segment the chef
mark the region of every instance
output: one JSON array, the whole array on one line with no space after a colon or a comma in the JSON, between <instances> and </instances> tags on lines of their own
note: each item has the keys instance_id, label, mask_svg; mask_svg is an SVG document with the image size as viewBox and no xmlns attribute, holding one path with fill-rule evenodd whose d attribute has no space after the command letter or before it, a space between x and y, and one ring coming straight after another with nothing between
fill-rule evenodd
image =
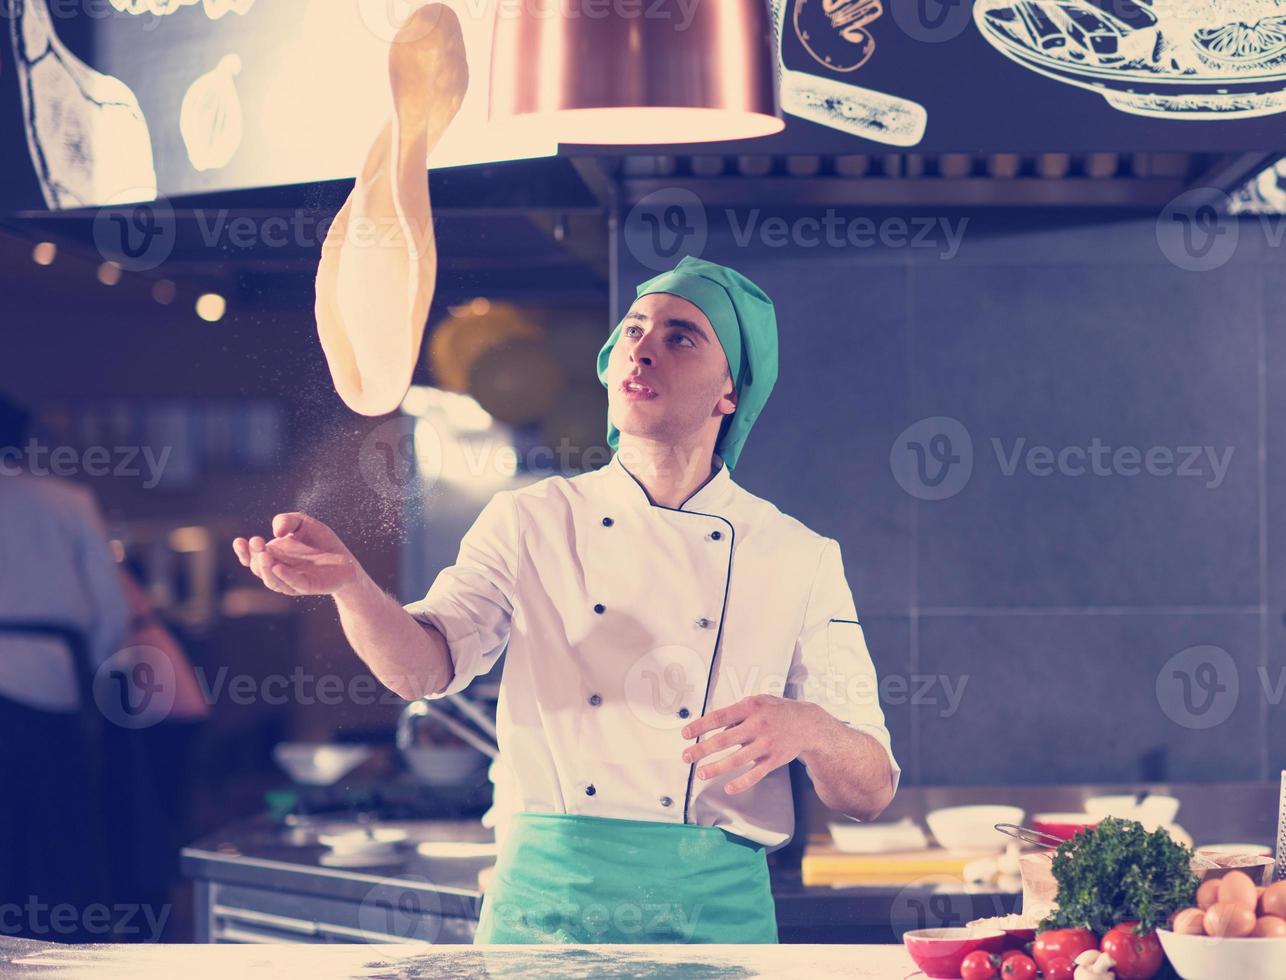
<instances>
[{"instance_id":1,"label":"chef","mask_svg":"<svg viewBox=\"0 0 1286 980\"><path fill-rule=\"evenodd\" d=\"M439 574L424 599L403 607L379 589L328 527L302 514L278 515L271 540L237 538L236 553L268 586L286 594L333 594L350 643L382 682L407 699L460 692L507 650L496 717L501 758L494 766L499 853L477 931L476 943L777 942L766 854L788 842L795 828L788 763L799 759L825 805L862 820L874 819L891 801L900 777L877 696L876 677L835 540L820 535L734 483L731 474L778 375L777 330L773 303L754 283L730 268L687 256L675 268L639 285L635 301L598 353L598 375L608 391L611 462L600 470L496 493L462 540L456 563Z\"/></svg>"}]
</instances>

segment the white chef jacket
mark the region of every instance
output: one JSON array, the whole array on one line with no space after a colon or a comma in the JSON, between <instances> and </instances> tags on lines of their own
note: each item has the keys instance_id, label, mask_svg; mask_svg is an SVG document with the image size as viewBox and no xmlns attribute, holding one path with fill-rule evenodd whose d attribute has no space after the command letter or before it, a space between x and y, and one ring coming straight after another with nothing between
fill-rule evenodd
<instances>
[{"instance_id":1,"label":"white chef jacket","mask_svg":"<svg viewBox=\"0 0 1286 980\"><path fill-rule=\"evenodd\" d=\"M843 569L839 546L734 483L725 465L678 509L655 505L617 455L601 470L496 493L462 540L456 563L440 572L424 598L404 608L445 635L454 665L454 678L435 698L460 691L491 667L508 645L496 713L500 756L490 768L497 792L491 816L499 840L514 812L535 811L718 826L776 850L793 835L794 817L788 768L778 768L746 792L728 795L722 786L746 769L702 781L680 755L688 743L679 733L687 722L756 692L814 701L846 724L875 738L888 752L895 788L901 778L878 699L876 676Z\"/></svg>"}]
</instances>

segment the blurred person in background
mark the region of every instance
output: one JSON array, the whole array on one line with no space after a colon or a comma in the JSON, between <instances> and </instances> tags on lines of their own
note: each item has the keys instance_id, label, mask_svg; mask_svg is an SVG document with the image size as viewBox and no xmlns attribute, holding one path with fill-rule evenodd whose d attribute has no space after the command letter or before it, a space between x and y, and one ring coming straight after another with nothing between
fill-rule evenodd
<instances>
[{"instance_id":1,"label":"blurred person in background","mask_svg":"<svg viewBox=\"0 0 1286 980\"><path fill-rule=\"evenodd\" d=\"M86 829L101 807L94 785L96 778L82 715L84 672L105 662L122 647L129 625L129 610L98 508L88 490L64 480L33 476L25 465L31 432L29 413L0 395L0 742L7 747L3 801L0 805L0 894L6 902L24 904L24 912L0 919L0 931L49 940L75 940L89 937L45 934L53 925L30 909L67 903L78 909L108 900L102 876L95 871L105 856L97 852L103 843Z\"/></svg>"},{"instance_id":2,"label":"blurred person in background","mask_svg":"<svg viewBox=\"0 0 1286 980\"><path fill-rule=\"evenodd\" d=\"M119 903L125 895L165 903L165 857L147 851L163 843L155 780L150 778L137 735L103 717L90 694L97 671L124 650L145 645L175 666L175 702L168 717L199 718L209 713L181 648L158 619L146 595L117 563L92 492L74 482L31 473L26 463L33 438L30 414L0 394L0 743L6 747L0 820L0 933L64 942L110 939L85 912L95 906ZM62 904L78 911L70 923L52 921L49 910ZM119 663L127 675L133 664Z\"/></svg>"}]
</instances>

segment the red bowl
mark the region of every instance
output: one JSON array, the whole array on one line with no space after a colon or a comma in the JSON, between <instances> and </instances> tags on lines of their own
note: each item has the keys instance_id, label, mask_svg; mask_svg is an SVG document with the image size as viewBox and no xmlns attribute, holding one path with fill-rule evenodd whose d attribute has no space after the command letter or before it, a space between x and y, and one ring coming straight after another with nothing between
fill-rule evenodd
<instances>
[{"instance_id":1,"label":"red bowl","mask_svg":"<svg viewBox=\"0 0 1286 980\"><path fill-rule=\"evenodd\" d=\"M1031 818L1031 829L1053 836L1065 841L1070 840L1080 831L1096 827L1098 822L1086 814L1064 813L1037 814Z\"/></svg>"},{"instance_id":2,"label":"red bowl","mask_svg":"<svg viewBox=\"0 0 1286 980\"><path fill-rule=\"evenodd\" d=\"M1005 950L1016 950L1023 951L1028 943L1034 942L1037 930L1033 929L1003 929L1004 939L1003 945Z\"/></svg>"},{"instance_id":3,"label":"red bowl","mask_svg":"<svg viewBox=\"0 0 1286 980\"><path fill-rule=\"evenodd\" d=\"M915 964L929 977L938 980L959 980L963 961L968 954L979 949L998 954L1003 950L1005 935L1000 931L979 933L969 928L939 928L909 931L903 935L904 945Z\"/></svg>"}]
</instances>

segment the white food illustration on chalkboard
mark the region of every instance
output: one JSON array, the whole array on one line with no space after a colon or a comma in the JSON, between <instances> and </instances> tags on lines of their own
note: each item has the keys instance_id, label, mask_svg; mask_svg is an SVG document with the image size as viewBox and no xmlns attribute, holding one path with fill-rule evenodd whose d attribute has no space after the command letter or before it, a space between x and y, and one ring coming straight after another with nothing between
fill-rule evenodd
<instances>
[{"instance_id":1,"label":"white food illustration on chalkboard","mask_svg":"<svg viewBox=\"0 0 1286 980\"><path fill-rule=\"evenodd\" d=\"M794 12L794 28L801 42L813 58L832 71L847 72L856 70L866 63L875 52L876 42L867 26L880 18L884 12L881 0L796 0Z\"/></svg>"},{"instance_id":2,"label":"white food illustration on chalkboard","mask_svg":"<svg viewBox=\"0 0 1286 980\"><path fill-rule=\"evenodd\" d=\"M772 0L776 49L779 61L779 89L782 112L887 145L914 146L922 141L927 125L927 110L914 101L822 76L785 68L782 43L788 9L794 3L793 23L798 37L815 60L829 71L852 72L867 62L874 51L874 43L865 27L884 13L879 0Z\"/></svg>"},{"instance_id":3,"label":"white food illustration on chalkboard","mask_svg":"<svg viewBox=\"0 0 1286 980\"><path fill-rule=\"evenodd\" d=\"M158 16L164 16L175 12L186 6L202 3L206 14L211 20L217 20L229 13L245 15L256 0L110 0L112 6L118 11L134 15L152 14Z\"/></svg>"},{"instance_id":4,"label":"white food illustration on chalkboard","mask_svg":"<svg viewBox=\"0 0 1286 980\"><path fill-rule=\"evenodd\" d=\"M1001 53L1029 69L1064 83L1099 92L1115 109L1134 114L1177 119L1224 119L1268 115L1286 110L1286 0L990 0L979 0L974 9L975 23L985 39Z\"/></svg>"},{"instance_id":5,"label":"white food illustration on chalkboard","mask_svg":"<svg viewBox=\"0 0 1286 980\"><path fill-rule=\"evenodd\" d=\"M156 180L149 129L135 93L119 79L95 71L75 57L57 37L46 0L11 0L11 28L28 146L46 205L52 210L152 200L156 198Z\"/></svg>"},{"instance_id":6,"label":"white food illustration on chalkboard","mask_svg":"<svg viewBox=\"0 0 1286 980\"><path fill-rule=\"evenodd\" d=\"M234 78L241 71L241 59L234 54L225 56L214 69L195 80L184 95L180 115L180 129L191 164L198 172L225 167L241 144L243 132L243 113Z\"/></svg>"}]
</instances>

